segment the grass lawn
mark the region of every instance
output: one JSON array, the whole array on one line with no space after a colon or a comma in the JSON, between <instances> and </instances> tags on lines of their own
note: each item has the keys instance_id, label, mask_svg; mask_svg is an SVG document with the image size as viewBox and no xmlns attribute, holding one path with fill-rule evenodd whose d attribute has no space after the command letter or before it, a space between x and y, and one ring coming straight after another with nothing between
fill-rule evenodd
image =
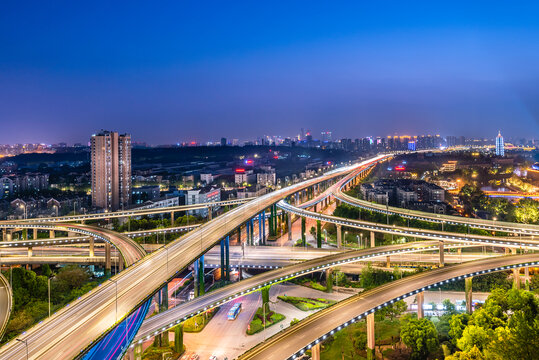
<instances>
[{"instance_id":1,"label":"grass lawn","mask_svg":"<svg viewBox=\"0 0 539 360\"><path fill-rule=\"evenodd\" d=\"M319 298L316 299L300 297L284 296L278 296L278 299L282 300L295 306L302 311L306 311L318 309L325 308L334 303L336 301Z\"/></svg>"},{"instance_id":2,"label":"grass lawn","mask_svg":"<svg viewBox=\"0 0 539 360\"><path fill-rule=\"evenodd\" d=\"M154 347L153 345L147 348L142 355L142 360L152 360L173 359L178 359L185 350L185 346L184 345L182 353L176 353L173 347L175 342L171 341L170 346L164 347ZM162 355L167 354L164 356Z\"/></svg>"},{"instance_id":3,"label":"grass lawn","mask_svg":"<svg viewBox=\"0 0 539 360\"><path fill-rule=\"evenodd\" d=\"M323 291L327 291L326 287L315 281L308 278L295 278L297 279L293 279L289 282L304 286L312 288L316 290Z\"/></svg>"},{"instance_id":4,"label":"grass lawn","mask_svg":"<svg viewBox=\"0 0 539 360\"><path fill-rule=\"evenodd\" d=\"M263 311L261 307L257 309L257 310L253 318L250 323L248 328L246 332L249 336L259 332L264 330L263 315ZM265 314L266 316L266 320L265 327L267 328L285 319L284 315L271 311Z\"/></svg>"},{"instance_id":5,"label":"grass lawn","mask_svg":"<svg viewBox=\"0 0 539 360\"><path fill-rule=\"evenodd\" d=\"M195 333L203 330L206 324L207 325L219 308L214 308L193 317L189 319L184 322L184 332Z\"/></svg>"},{"instance_id":6,"label":"grass lawn","mask_svg":"<svg viewBox=\"0 0 539 360\"><path fill-rule=\"evenodd\" d=\"M356 359L361 360L366 359L366 353L364 349L366 345L366 324L364 320L360 322L353 324L336 333L332 338L322 344L321 355L321 360L326 360L341 359L344 352L346 359ZM376 345L385 344L391 344L392 335L396 341L400 333L400 323L398 319L392 321L387 319L382 321L377 321L375 325Z\"/></svg>"}]
</instances>

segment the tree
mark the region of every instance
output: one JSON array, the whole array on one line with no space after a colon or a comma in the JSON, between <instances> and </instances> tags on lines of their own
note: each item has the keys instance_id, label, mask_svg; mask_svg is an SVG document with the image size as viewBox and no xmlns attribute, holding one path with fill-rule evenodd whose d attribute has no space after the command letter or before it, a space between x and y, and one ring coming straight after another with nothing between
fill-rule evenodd
<instances>
[{"instance_id":1,"label":"tree","mask_svg":"<svg viewBox=\"0 0 539 360\"><path fill-rule=\"evenodd\" d=\"M523 198L516 205L514 212L515 220L521 223L534 224L539 223L539 201L527 198Z\"/></svg>"},{"instance_id":2,"label":"tree","mask_svg":"<svg viewBox=\"0 0 539 360\"><path fill-rule=\"evenodd\" d=\"M430 320L424 318L422 319L414 319L407 322L401 327L400 336L404 343L412 349L411 359L418 359L416 360L426 359L430 353L436 350L438 346L438 335L435 326Z\"/></svg>"},{"instance_id":3,"label":"tree","mask_svg":"<svg viewBox=\"0 0 539 360\"><path fill-rule=\"evenodd\" d=\"M470 351L466 352L457 352L454 354L446 357L445 360L485 360L485 357L477 347L473 347Z\"/></svg>"},{"instance_id":4,"label":"tree","mask_svg":"<svg viewBox=\"0 0 539 360\"><path fill-rule=\"evenodd\" d=\"M270 287L268 286L261 288L262 301L262 305L265 312L267 315L270 311L269 304L269 291Z\"/></svg>"},{"instance_id":5,"label":"tree","mask_svg":"<svg viewBox=\"0 0 539 360\"><path fill-rule=\"evenodd\" d=\"M468 325L464 330L461 338L457 340L457 347L466 352L470 350L474 347L476 347L481 350L484 349L490 340L491 335L492 337L492 332L485 328L474 325Z\"/></svg>"},{"instance_id":6,"label":"tree","mask_svg":"<svg viewBox=\"0 0 539 360\"><path fill-rule=\"evenodd\" d=\"M394 318L399 316L405 312L408 308L407 303L402 300L395 302L394 303L384 307L376 312L375 314L380 321L386 317L390 317L390 320L394 320Z\"/></svg>"}]
</instances>

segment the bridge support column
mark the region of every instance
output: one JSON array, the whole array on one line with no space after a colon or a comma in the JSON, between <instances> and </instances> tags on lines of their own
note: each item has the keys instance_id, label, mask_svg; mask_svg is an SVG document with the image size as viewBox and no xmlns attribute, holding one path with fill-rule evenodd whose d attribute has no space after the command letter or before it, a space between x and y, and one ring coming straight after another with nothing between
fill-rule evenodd
<instances>
[{"instance_id":1,"label":"bridge support column","mask_svg":"<svg viewBox=\"0 0 539 360\"><path fill-rule=\"evenodd\" d=\"M512 255L516 255L517 253L517 249L515 248L511 248L511 251Z\"/></svg>"},{"instance_id":2,"label":"bridge support column","mask_svg":"<svg viewBox=\"0 0 539 360\"><path fill-rule=\"evenodd\" d=\"M118 250L117 254L118 270L120 272L124 270L124 260Z\"/></svg>"},{"instance_id":3,"label":"bridge support column","mask_svg":"<svg viewBox=\"0 0 539 360\"><path fill-rule=\"evenodd\" d=\"M213 210L212 207L208 207L208 221L211 221L212 219L212 214L213 216L212 211Z\"/></svg>"},{"instance_id":4,"label":"bridge support column","mask_svg":"<svg viewBox=\"0 0 539 360\"><path fill-rule=\"evenodd\" d=\"M311 349L311 360L320 360L320 343L316 343Z\"/></svg>"},{"instance_id":5,"label":"bridge support column","mask_svg":"<svg viewBox=\"0 0 539 360\"><path fill-rule=\"evenodd\" d=\"M6 233L6 241L12 241L12 230L10 229L8 229Z\"/></svg>"},{"instance_id":6,"label":"bridge support column","mask_svg":"<svg viewBox=\"0 0 539 360\"><path fill-rule=\"evenodd\" d=\"M386 267L390 269L391 267L390 256L386 256Z\"/></svg>"},{"instance_id":7,"label":"bridge support column","mask_svg":"<svg viewBox=\"0 0 539 360\"><path fill-rule=\"evenodd\" d=\"M250 220L250 241L251 245L254 245L254 221L252 217Z\"/></svg>"},{"instance_id":8,"label":"bridge support column","mask_svg":"<svg viewBox=\"0 0 539 360\"><path fill-rule=\"evenodd\" d=\"M342 225L336 225L337 237L337 248L342 248Z\"/></svg>"},{"instance_id":9,"label":"bridge support column","mask_svg":"<svg viewBox=\"0 0 539 360\"><path fill-rule=\"evenodd\" d=\"M460 256L462 252L462 248L458 248L457 250L457 254Z\"/></svg>"},{"instance_id":10,"label":"bridge support column","mask_svg":"<svg viewBox=\"0 0 539 360\"><path fill-rule=\"evenodd\" d=\"M166 283L162 288L160 292L160 312L168 310L169 306L168 289L168 283Z\"/></svg>"},{"instance_id":11,"label":"bridge support column","mask_svg":"<svg viewBox=\"0 0 539 360\"><path fill-rule=\"evenodd\" d=\"M376 246L375 243L375 235L374 231L370 231L370 247L373 248Z\"/></svg>"},{"instance_id":12,"label":"bridge support column","mask_svg":"<svg viewBox=\"0 0 539 360\"><path fill-rule=\"evenodd\" d=\"M445 263L444 260L444 243L443 241L439 241L439 266L442 267L443 267Z\"/></svg>"},{"instance_id":13,"label":"bridge support column","mask_svg":"<svg viewBox=\"0 0 539 360\"><path fill-rule=\"evenodd\" d=\"M226 264L225 262L226 280L229 281L230 281L230 263L229 246L230 240L228 235L225 240L225 258Z\"/></svg>"},{"instance_id":14,"label":"bridge support column","mask_svg":"<svg viewBox=\"0 0 539 360\"><path fill-rule=\"evenodd\" d=\"M292 239L292 214L290 213L289 212L287 217L288 219L287 223L288 227L288 240L291 241Z\"/></svg>"},{"instance_id":15,"label":"bridge support column","mask_svg":"<svg viewBox=\"0 0 539 360\"><path fill-rule=\"evenodd\" d=\"M89 244L89 255L90 257L94 257L94 238L92 237L90 237Z\"/></svg>"},{"instance_id":16,"label":"bridge support column","mask_svg":"<svg viewBox=\"0 0 539 360\"><path fill-rule=\"evenodd\" d=\"M367 314L367 359L374 359L375 349L375 324L374 313Z\"/></svg>"},{"instance_id":17,"label":"bridge support column","mask_svg":"<svg viewBox=\"0 0 539 360\"><path fill-rule=\"evenodd\" d=\"M28 247L28 257L32 257L33 253L33 249L30 245L30 247Z\"/></svg>"},{"instance_id":18,"label":"bridge support column","mask_svg":"<svg viewBox=\"0 0 539 360\"><path fill-rule=\"evenodd\" d=\"M35 228L33 230L33 238L35 241L38 237L38 230L39 229Z\"/></svg>"},{"instance_id":19,"label":"bridge support column","mask_svg":"<svg viewBox=\"0 0 539 360\"><path fill-rule=\"evenodd\" d=\"M263 245L263 213L259 213L258 217L259 237L259 245Z\"/></svg>"},{"instance_id":20,"label":"bridge support column","mask_svg":"<svg viewBox=\"0 0 539 360\"><path fill-rule=\"evenodd\" d=\"M49 238L55 238L55 230L49 230Z\"/></svg>"},{"instance_id":21,"label":"bridge support column","mask_svg":"<svg viewBox=\"0 0 539 360\"><path fill-rule=\"evenodd\" d=\"M105 275L106 277L110 277L111 275L111 247L110 243L106 242L105 245Z\"/></svg>"},{"instance_id":22,"label":"bridge support column","mask_svg":"<svg viewBox=\"0 0 539 360\"><path fill-rule=\"evenodd\" d=\"M529 272L529 267L525 267L524 270L524 272L525 290L529 291L529 279L530 281Z\"/></svg>"},{"instance_id":23,"label":"bridge support column","mask_svg":"<svg viewBox=\"0 0 539 360\"><path fill-rule=\"evenodd\" d=\"M518 268L513 268L512 273L513 271L513 287L517 289L520 289L520 269Z\"/></svg>"},{"instance_id":24,"label":"bridge support column","mask_svg":"<svg viewBox=\"0 0 539 360\"><path fill-rule=\"evenodd\" d=\"M424 303L424 292L421 292L416 295L416 299L418 308L417 313L418 319L422 319L424 316L424 311L423 307Z\"/></svg>"},{"instance_id":25,"label":"bridge support column","mask_svg":"<svg viewBox=\"0 0 539 360\"><path fill-rule=\"evenodd\" d=\"M170 214L171 218L171 226L174 226L175 218L173 210Z\"/></svg>"},{"instance_id":26,"label":"bridge support column","mask_svg":"<svg viewBox=\"0 0 539 360\"><path fill-rule=\"evenodd\" d=\"M333 283L333 269L331 268L327 268L326 271L326 290L328 293L332 293Z\"/></svg>"},{"instance_id":27,"label":"bridge support column","mask_svg":"<svg viewBox=\"0 0 539 360\"><path fill-rule=\"evenodd\" d=\"M473 313L472 312L472 281L473 277L469 277L465 278L465 292L466 312L469 314Z\"/></svg>"},{"instance_id":28,"label":"bridge support column","mask_svg":"<svg viewBox=\"0 0 539 360\"><path fill-rule=\"evenodd\" d=\"M306 219L305 217L301 217L301 239L304 246L306 246Z\"/></svg>"}]
</instances>

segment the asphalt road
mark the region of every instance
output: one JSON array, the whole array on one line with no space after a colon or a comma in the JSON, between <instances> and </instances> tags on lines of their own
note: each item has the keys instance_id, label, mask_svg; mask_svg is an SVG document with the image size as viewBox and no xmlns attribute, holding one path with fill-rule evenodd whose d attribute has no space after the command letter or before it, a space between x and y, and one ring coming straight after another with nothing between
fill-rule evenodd
<instances>
[{"instance_id":1,"label":"asphalt road","mask_svg":"<svg viewBox=\"0 0 539 360\"><path fill-rule=\"evenodd\" d=\"M359 315L365 316L365 313L394 300L400 299L405 295L414 295L416 290L420 291L434 284L469 274L485 271L506 266L528 263L534 263L539 261L539 254L525 254L523 255L506 256L480 260L441 268L421 273L391 282L351 297L317 313L295 325L281 332L252 349L240 357L241 360L282 360L290 357L302 349L334 330L338 330L339 326L346 324Z\"/></svg>"},{"instance_id":2,"label":"asphalt road","mask_svg":"<svg viewBox=\"0 0 539 360\"><path fill-rule=\"evenodd\" d=\"M147 256L117 275L110 281L100 286L29 330L21 338L27 341L30 357L44 359L70 359L76 356L116 323L116 295L118 316L120 320L132 311L171 278L212 247L229 233L245 222L277 201L299 190L329 179L346 174L359 165L342 168L262 196L230 211L183 236L166 247ZM23 343L12 341L0 348L0 359L26 359L26 350ZM121 251L126 260L132 258L132 253L128 251L124 254L122 248L124 240L122 235L110 231L106 236L113 236L120 242L116 247ZM76 225L80 229L88 229L83 225ZM380 157L368 161L377 161ZM100 228L99 231L108 232ZM75 228L75 224L69 226Z\"/></svg>"}]
</instances>

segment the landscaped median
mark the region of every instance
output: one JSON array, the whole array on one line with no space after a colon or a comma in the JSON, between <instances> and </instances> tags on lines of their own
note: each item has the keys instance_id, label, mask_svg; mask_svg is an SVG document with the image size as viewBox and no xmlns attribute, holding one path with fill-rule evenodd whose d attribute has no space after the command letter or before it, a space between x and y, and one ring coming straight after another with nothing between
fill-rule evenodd
<instances>
[{"instance_id":1,"label":"landscaped median","mask_svg":"<svg viewBox=\"0 0 539 360\"><path fill-rule=\"evenodd\" d=\"M278 300L279 299L293 305L302 311L306 311L326 308L327 307L335 303L336 301L320 298L310 298L287 296L278 296Z\"/></svg>"},{"instance_id":2,"label":"landscaped median","mask_svg":"<svg viewBox=\"0 0 539 360\"><path fill-rule=\"evenodd\" d=\"M246 333L249 335L252 335L264 330L264 328L267 328L285 319L284 315L274 312L270 310L265 313L266 320L264 325L264 313L262 307L257 309L257 310L253 318L248 326Z\"/></svg>"}]
</instances>

